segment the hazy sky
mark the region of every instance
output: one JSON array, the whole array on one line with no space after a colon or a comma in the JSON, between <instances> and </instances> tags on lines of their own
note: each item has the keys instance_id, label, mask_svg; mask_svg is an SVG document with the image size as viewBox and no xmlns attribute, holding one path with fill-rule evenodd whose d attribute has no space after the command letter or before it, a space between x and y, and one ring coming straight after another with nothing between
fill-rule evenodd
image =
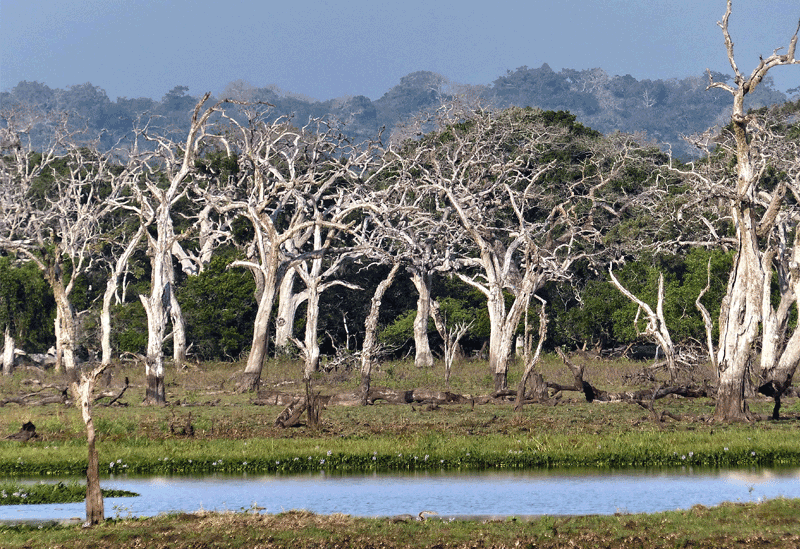
<instances>
[{"instance_id":1,"label":"hazy sky","mask_svg":"<svg viewBox=\"0 0 800 549\"><path fill-rule=\"evenodd\" d=\"M218 95L229 82L241 79L259 87L271 85L322 100L352 94L378 99L408 73L420 70L434 71L458 83L485 84L520 66L538 67L546 61L554 70L601 67L613 75L630 74L639 80L700 75L706 68L729 73L721 30L716 24L725 12L725 0L483 0L391 0L294 0L290 1L198 0L0 0L0 89L8 90L22 80L37 81L59 88L89 82L104 89L113 101L119 96L160 98L176 85L187 85L194 96L209 90ZM769 56L776 47L787 46L800 18L799 0L735 0L730 24L740 70L750 73L761 55ZM770 73L781 92L800 85L800 66L779 67Z\"/></svg>"}]
</instances>

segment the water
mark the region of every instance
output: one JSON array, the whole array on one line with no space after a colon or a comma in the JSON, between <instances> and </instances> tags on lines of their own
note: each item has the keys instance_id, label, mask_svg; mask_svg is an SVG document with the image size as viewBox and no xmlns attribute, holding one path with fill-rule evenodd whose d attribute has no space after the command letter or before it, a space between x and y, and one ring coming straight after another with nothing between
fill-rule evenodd
<instances>
[{"instance_id":1,"label":"water","mask_svg":"<svg viewBox=\"0 0 800 549\"><path fill-rule=\"evenodd\" d=\"M201 477L112 477L101 481L101 487L129 490L141 494L138 498L105 498L105 509L107 517L148 516L179 511L240 511L258 507L260 512L275 513L293 509L304 509L321 514L343 513L358 516L387 516L431 510L445 516L474 515L572 515L653 512L690 507L696 504L711 506L727 501L755 501L779 497L800 498L800 469L698 470L685 468L676 470L630 471L537 471L513 472L378 474L339 476L324 474L289 476L233 476L217 475ZM0 520L64 519L85 517L85 503L67 504L0 506Z\"/></svg>"}]
</instances>

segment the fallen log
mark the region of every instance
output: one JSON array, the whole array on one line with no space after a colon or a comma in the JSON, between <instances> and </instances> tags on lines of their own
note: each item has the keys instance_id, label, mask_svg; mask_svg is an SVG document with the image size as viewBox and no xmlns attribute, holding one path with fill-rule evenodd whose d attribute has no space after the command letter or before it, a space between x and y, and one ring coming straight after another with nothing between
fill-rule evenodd
<instances>
[{"instance_id":1,"label":"fallen log","mask_svg":"<svg viewBox=\"0 0 800 549\"><path fill-rule=\"evenodd\" d=\"M51 404L64 404L68 402L68 395L66 387L52 386L48 385L37 391L17 396L8 397L0 400L0 407L10 404L17 404L21 406L31 406ZM43 394L47 390L53 390L57 394Z\"/></svg>"}]
</instances>

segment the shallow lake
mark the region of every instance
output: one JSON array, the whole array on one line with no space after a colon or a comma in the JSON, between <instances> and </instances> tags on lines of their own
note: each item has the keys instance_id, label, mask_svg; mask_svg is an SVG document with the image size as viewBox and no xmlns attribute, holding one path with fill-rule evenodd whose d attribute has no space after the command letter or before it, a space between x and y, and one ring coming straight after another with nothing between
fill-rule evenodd
<instances>
[{"instance_id":1,"label":"shallow lake","mask_svg":"<svg viewBox=\"0 0 800 549\"><path fill-rule=\"evenodd\" d=\"M343 513L358 516L386 516L430 510L445 516L473 516L576 515L651 512L690 507L697 504L712 506L725 501L754 501L779 497L800 498L800 468L782 469L700 470L687 467L682 469L635 471L584 470L574 471L456 472L395 474L389 473L342 476L324 474L288 476L220 475L197 477L112 477L101 480L101 487L130 490L142 495L130 498L105 498L106 517L148 516L177 511L241 511L256 507L262 512L273 513L294 509L303 509L322 514ZM85 516L85 503L67 504L0 506L0 520L65 519Z\"/></svg>"}]
</instances>

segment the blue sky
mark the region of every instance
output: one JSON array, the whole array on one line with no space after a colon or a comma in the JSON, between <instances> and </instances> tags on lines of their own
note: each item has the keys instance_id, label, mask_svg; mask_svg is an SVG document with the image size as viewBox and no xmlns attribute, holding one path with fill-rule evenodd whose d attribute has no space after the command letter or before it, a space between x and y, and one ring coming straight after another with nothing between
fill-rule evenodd
<instances>
[{"instance_id":1,"label":"blue sky","mask_svg":"<svg viewBox=\"0 0 800 549\"><path fill-rule=\"evenodd\" d=\"M22 80L37 81L59 88L90 82L104 89L112 100L119 96L160 98L176 85L187 85L194 96L209 90L219 95L228 83L240 79L258 87L270 85L321 100L354 94L377 99L409 73L420 70L437 72L457 83L486 84L519 66L537 67L546 62L555 70L601 67L611 74L630 74L638 79L677 78L700 74L707 68L730 74L718 21L725 12L725 0L567 0L489 1L413 0L395 1L329 0L256 1L230 0L0 0L0 89L8 90ZM776 47L787 46L800 18L799 0L736 0L730 24L740 70L749 73L758 62L758 54L770 55ZM770 73L780 91L800 86L800 66L779 67Z\"/></svg>"}]
</instances>

